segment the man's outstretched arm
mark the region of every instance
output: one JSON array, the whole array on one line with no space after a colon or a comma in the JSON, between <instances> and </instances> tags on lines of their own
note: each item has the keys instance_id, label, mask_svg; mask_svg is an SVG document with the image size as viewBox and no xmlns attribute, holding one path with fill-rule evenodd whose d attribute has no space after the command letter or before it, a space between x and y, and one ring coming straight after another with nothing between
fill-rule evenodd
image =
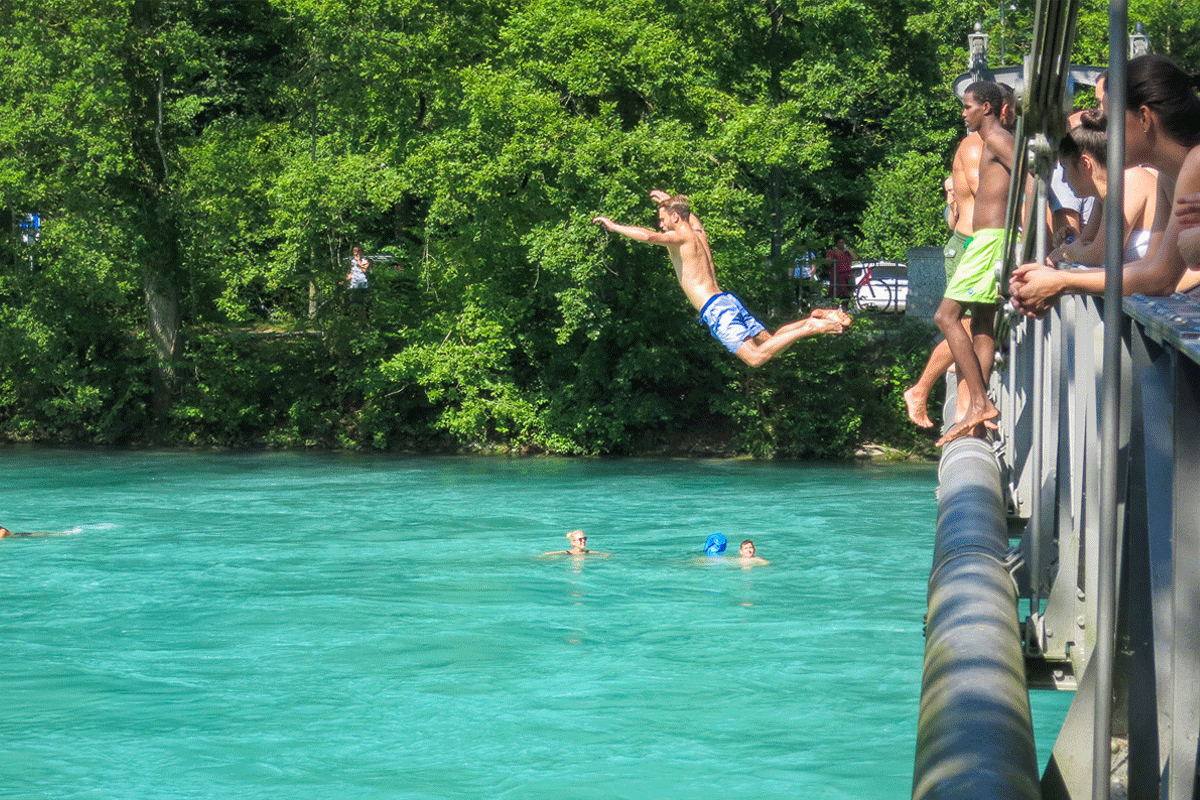
<instances>
[{"instance_id":1,"label":"man's outstretched arm","mask_svg":"<svg viewBox=\"0 0 1200 800\"><path fill-rule=\"evenodd\" d=\"M683 237L673 232L660 233L643 227L619 224L606 217L598 216L593 219L594 223L600 224L610 231L614 232L635 240L665 246L678 245L682 243Z\"/></svg>"}]
</instances>

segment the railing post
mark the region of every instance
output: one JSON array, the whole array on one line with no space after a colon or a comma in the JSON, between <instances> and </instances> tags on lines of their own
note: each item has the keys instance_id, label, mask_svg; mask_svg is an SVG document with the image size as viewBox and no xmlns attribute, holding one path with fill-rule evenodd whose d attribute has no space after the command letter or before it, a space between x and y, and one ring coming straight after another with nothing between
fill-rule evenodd
<instances>
[{"instance_id":1,"label":"railing post","mask_svg":"<svg viewBox=\"0 0 1200 800\"><path fill-rule=\"evenodd\" d=\"M1102 402L1101 465L1101 519L1098 563L1096 635L1092 661L1097 672L1094 720L1092 797L1096 800L1109 800L1111 793L1111 746L1113 699L1113 670L1116 618L1116 568L1118 464L1120 439L1121 329L1123 286L1123 214L1109 214L1107 219L1106 282L1104 313L1104 386ZM1126 55L1128 20L1126 0L1110 0L1109 60L1109 87L1108 174L1107 198L1110 208L1123 208L1124 183Z\"/></svg>"}]
</instances>

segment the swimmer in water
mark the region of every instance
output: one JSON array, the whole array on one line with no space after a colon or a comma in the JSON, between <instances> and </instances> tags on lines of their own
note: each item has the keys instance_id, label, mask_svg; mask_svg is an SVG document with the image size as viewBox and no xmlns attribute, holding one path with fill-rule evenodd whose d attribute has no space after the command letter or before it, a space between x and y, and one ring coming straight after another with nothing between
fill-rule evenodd
<instances>
[{"instance_id":1,"label":"swimmer in water","mask_svg":"<svg viewBox=\"0 0 1200 800\"><path fill-rule=\"evenodd\" d=\"M758 565L767 565L771 562L756 556L756 549L752 540L748 539L742 542L739 549L739 562L743 567L747 568Z\"/></svg>"},{"instance_id":2,"label":"swimmer in water","mask_svg":"<svg viewBox=\"0 0 1200 800\"><path fill-rule=\"evenodd\" d=\"M581 530L573 530L564 535L571 542L571 549L544 553L539 557L562 555L580 556L585 555L595 555L603 557L607 557L612 554L605 552L594 551L586 549L587 538L586 534Z\"/></svg>"},{"instance_id":3,"label":"swimmer in water","mask_svg":"<svg viewBox=\"0 0 1200 800\"><path fill-rule=\"evenodd\" d=\"M12 532L0 525L0 538L19 537L42 536L57 535L59 534L55 534L40 532Z\"/></svg>"}]
</instances>

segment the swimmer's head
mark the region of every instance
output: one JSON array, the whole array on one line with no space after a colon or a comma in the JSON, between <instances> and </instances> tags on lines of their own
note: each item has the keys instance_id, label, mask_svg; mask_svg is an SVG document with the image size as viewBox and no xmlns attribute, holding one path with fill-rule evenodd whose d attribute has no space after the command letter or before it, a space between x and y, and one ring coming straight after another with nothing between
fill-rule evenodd
<instances>
[{"instance_id":1,"label":"swimmer's head","mask_svg":"<svg viewBox=\"0 0 1200 800\"><path fill-rule=\"evenodd\" d=\"M570 542L573 548L583 549L586 547L587 537L582 530L574 530L565 534L566 537Z\"/></svg>"},{"instance_id":2,"label":"swimmer's head","mask_svg":"<svg viewBox=\"0 0 1200 800\"><path fill-rule=\"evenodd\" d=\"M747 539L742 542L739 549L740 556L749 558L755 556L756 550L755 546L752 540Z\"/></svg>"},{"instance_id":3,"label":"swimmer's head","mask_svg":"<svg viewBox=\"0 0 1200 800\"><path fill-rule=\"evenodd\" d=\"M715 533L709 536L706 541L704 547L705 554L713 555L721 553L725 551L727 544L727 539L723 534Z\"/></svg>"}]
</instances>

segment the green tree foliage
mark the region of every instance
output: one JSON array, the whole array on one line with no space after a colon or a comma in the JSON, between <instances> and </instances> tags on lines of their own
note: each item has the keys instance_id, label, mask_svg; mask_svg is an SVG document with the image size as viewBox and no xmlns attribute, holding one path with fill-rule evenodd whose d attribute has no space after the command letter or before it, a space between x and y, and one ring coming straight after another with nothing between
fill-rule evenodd
<instances>
[{"instance_id":1,"label":"green tree foliage","mask_svg":"<svg viewBox=\"0 0 1200 800\"><path fill-rule=\"evenodd\" d=\"M992 34L993 63L1014 62L1027 43L1032 0L1013 4L1000 36L997 6L941 0L686 3L657 0L267 0L251 3L12 0L0 9L0 197L12 220L36 211L44 221L41 242L22 244L15 226L0 242L0 434L13 440L138 441L401 448L484 446L559 453L621 453L725 445L754 455L836 455L873 436L905 440L898 398L925 336L909 328L879 332L865 320L851 336L801 344L759 372L746 369L711 340L680 293L663 250L611 236L589 221L598 214L651 227L650 188L687 193L708 227L720 279L772 327L795 317L783 271L799 253L824 250L835 231L849 233L863 256L902 259L908 245L941 244L941 185L962 125L949 82L965 67L966 35L977 20ZM1195 14L1158 0L1140 0L1130 9L1156 43L1182 59L1196 57ZM349 303L344 289L349 249L357 243L376 256L366 303ZM1103 54L1102 5L1088 0L1081 15L1078 54L1093 59Z\"/></svg>"}]
</instances>

